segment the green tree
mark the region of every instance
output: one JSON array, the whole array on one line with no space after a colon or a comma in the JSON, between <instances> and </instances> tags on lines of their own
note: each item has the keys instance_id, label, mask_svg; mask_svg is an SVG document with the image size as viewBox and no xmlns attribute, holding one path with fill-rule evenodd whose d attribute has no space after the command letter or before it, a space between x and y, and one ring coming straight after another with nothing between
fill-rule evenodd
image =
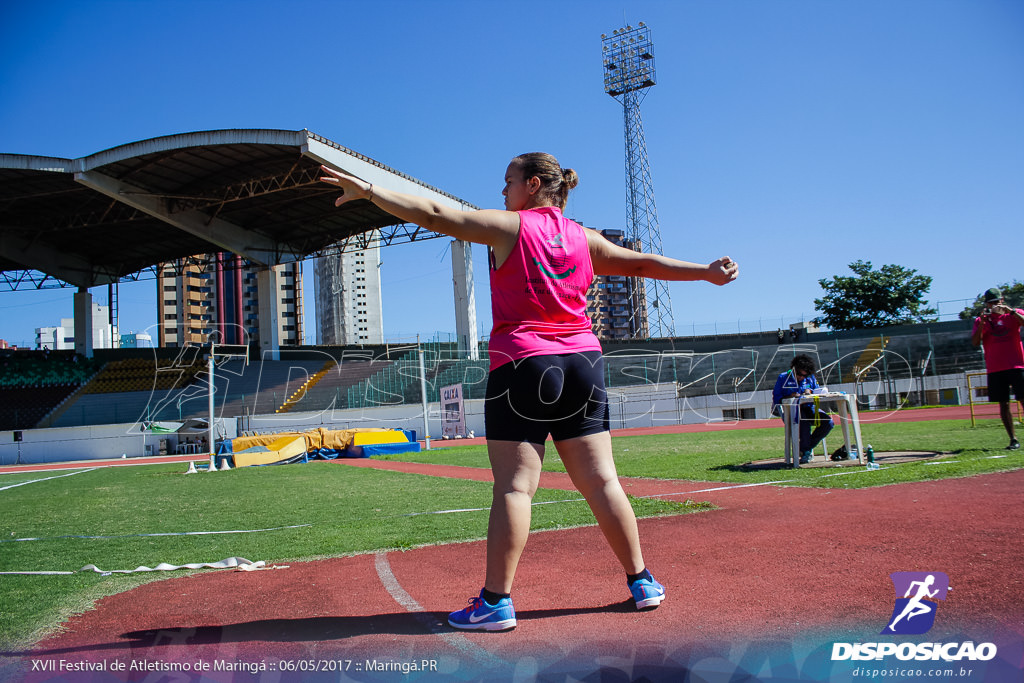
<instances>
[{"instance_id":1,"label":"green tree","mask_svg":"<svg viewBox=\"0 0 1024 683\"><path fill-rule=\"evenodd\" d=\"M1012 284L1006 282L997 286L1002 292L1006 304L1013 308L1024 308L1024 282L1019 282L1014 280ZM984 307L984 300L983 294L979 294L972 305L962 310L959 314L960 319L965 320L972 320L979 315Z\"/></svg>"},{"instance_id":2,"label":"green tree","mask_svg":"<svg viewBox=\"0 0 1024 683\"><path fill-rule=\"evenodd\" d=\"M920 322L933 322L936 309L926 307L924 296L929 290L932 280L930 276L918 275L916 270L890 264L882 266L880 270L874 270L870 261L858 260L848 265L856 276L837 276L832 279L822 279L818 281L825 292L825 296L814 301L816 310L823 314L813 320L817 325L825 325L834 330L842 330L879 327Z\"/></svg>"}]
</instances>

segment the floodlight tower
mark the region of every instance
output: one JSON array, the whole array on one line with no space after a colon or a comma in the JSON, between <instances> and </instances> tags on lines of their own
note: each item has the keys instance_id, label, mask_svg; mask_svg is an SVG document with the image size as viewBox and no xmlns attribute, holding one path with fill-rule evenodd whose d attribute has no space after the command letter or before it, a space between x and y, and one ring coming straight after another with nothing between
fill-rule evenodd
<instances>
[{"instance_id":1,"label":"floodlight tower","mask_svg":"<svg viewBox=\"0 0 1024 683\"><path fill-rule=\"evenodd\" d=\"M612 35L602 34L605 92L623 105L625 138L625 161L627 200L627 235L634 250L662 254L663 250L640 110L640 106L649 88L655 85L655 66L650 29L641 21L637 27L628 26L615 30ZM635 278L630 283L633 309L630 329L632 337L674 336L674 322L668 284L662 280Z\"/></svg>"}]
</instances>

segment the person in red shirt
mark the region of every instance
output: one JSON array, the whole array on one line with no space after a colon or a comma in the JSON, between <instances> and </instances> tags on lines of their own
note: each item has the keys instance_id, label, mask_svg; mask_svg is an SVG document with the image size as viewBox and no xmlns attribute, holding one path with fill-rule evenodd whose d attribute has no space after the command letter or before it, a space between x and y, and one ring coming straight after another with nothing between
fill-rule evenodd
<instances>
[{"instance_id":1,"label":"person in red shirt","mask_svg":"<svg viewBox=\"0 0 1024 683\"><path fill-rule=\"evenodd\" d=\"M1024 310L1013 308L1005 304L1001 291L997 288L991 288L984 293L985 307L982 314L974 320L971 341L976 346L982 345L988 376L988 393L990 401L999 403L1001 420L1010 439L1008 450L1016 450L1021 447L1015 435L1015 427L1011 409L1010 388L1024 410L1024 345L1021 338L1021 328L1024 323Z\"/></svg>"},{"instance_id":2,"label":"person in red shirt","mask_svg":"<svg viewBox=\"0 0 1024 683\"><path fill-rule=\"evenodd\" d=\"M646 570L633 509L620 484L613 459L601 348L586 312L586 291L594 275L616 275L726 284L737 278L738 267L727 255L704 265L621 248L562 215L569 193L580 181L574 170L561 168L553 155L532 152L514 158L506 169L503 191L505 210L459 211L421 197L381 188L324 165L321 180L343 190L335 205L362 199L405 221L460 239L489 246L493 327L489 343L490 363L485 411L487 445L494 483L487 538L485 583L478 598L472 598L468 607L450 614L448 624L458 629L500 631L513 629L517 624L511 598L512 581L529 533L533 495L538 488L545 448L549 434L570 478L591 507L600 528L627 575L627 585L638 610L657 607L665 598L665 588Z\"/></svg>"}]
</instances>

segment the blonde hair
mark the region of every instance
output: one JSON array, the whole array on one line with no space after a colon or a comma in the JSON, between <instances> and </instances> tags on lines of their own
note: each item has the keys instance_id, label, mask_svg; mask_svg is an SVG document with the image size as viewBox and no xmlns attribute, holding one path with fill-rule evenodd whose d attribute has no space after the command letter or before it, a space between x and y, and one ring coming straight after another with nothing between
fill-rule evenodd
<instances>
[{"instance_id":1,"label":"blonde hair","mask_svg":"<svg viewBox=\"0 0 1024 683\"><path fill-rule=\"evenodd\" d=\"M569 192L579 184L579 178L576 172L572 169L561 168L556 158L551 154L539 152L518 155L512 161L521 171L525 180L536 177L541 181L541 194L553 204L564 210L567 202Z\"/></svg>"}]
</instances>

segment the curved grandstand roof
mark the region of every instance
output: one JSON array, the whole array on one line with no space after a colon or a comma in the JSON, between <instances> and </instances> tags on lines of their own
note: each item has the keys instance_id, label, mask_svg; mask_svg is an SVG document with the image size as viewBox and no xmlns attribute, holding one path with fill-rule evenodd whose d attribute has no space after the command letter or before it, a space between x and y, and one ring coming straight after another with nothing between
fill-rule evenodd
<instances>
[{"instance_id":1,"label":"curved grandstand roof","mask_svg":"<svg viewBox=\"0 0 1024 683\"><path fill-rule=\"evenodd\" d=\"M253 262L270 265L301 259L336 242L380 228L404 223L365 200L334 208L335 189L318 182L320 163L338 168L378 185L429 197L459 209L474 209L471 204L306 130L231 129L170 135L131 143L77 159L0 154L0 270L4 272L34 270L82 288L106 284L162 262L197 254L222 251L237 253Z\"/></svg>"}]
</instances>

